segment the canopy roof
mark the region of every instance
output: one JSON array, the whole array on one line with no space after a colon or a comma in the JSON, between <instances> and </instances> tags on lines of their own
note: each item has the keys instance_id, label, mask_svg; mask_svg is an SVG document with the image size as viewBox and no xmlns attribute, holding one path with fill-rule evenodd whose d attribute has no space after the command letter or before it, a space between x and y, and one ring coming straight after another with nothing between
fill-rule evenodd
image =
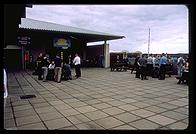
<instances>
[{"instance_id":1,"label":"canopy roof","mask_svg":"<svg viewBox=\"0 0 196 134\"><path fill-rule=\"evenodd\" d=\"M120 36L106 33L89 30L80 28L77 28L69 26L63 25L47 22L35 20L27 18L21 18L21 24L19 24L19 28L21 29L36 30L41 31L56 32L63 33L68 35L72 38L80 40L85 40L87 42L92 42L108 40L120 39L124 38L124 36Z\"/></svg>"}]
</instances>

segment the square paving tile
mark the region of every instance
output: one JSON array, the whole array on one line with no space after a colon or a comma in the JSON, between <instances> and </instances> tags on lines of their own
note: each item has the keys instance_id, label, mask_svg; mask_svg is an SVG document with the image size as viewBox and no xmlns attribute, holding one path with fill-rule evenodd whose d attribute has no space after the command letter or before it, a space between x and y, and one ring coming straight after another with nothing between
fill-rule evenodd
<instances>
[{"instance_id":1,"label":"square paving tile","mask_svg":"<svg viewBox=\"0 0 196 134\"><path fill-rule=\"evenodd\" d=\"M142 120L139 120L129 123L130 125L140 130L152 130L156 129L160 127L161 126L157 124L145 119L140 119Z\"/></svg>"},{"instance_id":2,"label":"square paving tile","mask_svg":"<svg viewBox=\"0 0 196 134\"><path fill-rule=\"evenodd\" d=\"M55 119L61 118L64 116L57 112L51 112L49 113L43 113L39 114L39 115L43 121L44 121Z\"/></svg>"},{"instance_id":3,"label":"square paving tile","mask_svg":"<svg viewBox=\"0 0 196 134\"><path fill-rule=\"evenodd\" d=\"M126 103L121 101L116 100L107 102L109 104L113 106L117 106L125 104Z\"/></svg>"},{"instance_id":4,"label":"square paving tile","mask_svg":"<svg viewBox=\"0 0 196 134\"><path fill-rule=\"evenodd\" d=\"M33 116L28 116L16 118L17 127L18 126L22 126L22 125L34 123L41 122L40 117L39 119L38 115L31 115Z\"/></svg>"},{"instance_id":5,"label":"square paving tile","mask_svg":"<svg viewBox=\"0 0 196 134\"><path fill-rule=\"evenodd\" d=\"M36 112L37 110L37 113L41 114L39 113L47 113L56 111L55 108L51 107L53 106L49 106L47 107L35 108Z\"/></svg>"},{"instance_id":6,"label":"square paving tile","mask_svg":"<svg viewBox=\"0 0 196 134\"><path fill-rule=\"evenodd\" d=\"M12 108L10 106L9 108L5 108L4 111L4 113L8 113L13 112Z\"/></svg>"},{"instance_id":7,"label":"square paving tile","mask_svg":"<svg viewBox=\"0 0 196 134\"><path fill-rule=\"evenodd\" d=\"M48 128L48 129L52 130L53 129L57 129L68 126L72 126L72 125L68 120L64 118L60 118L60 119L51 120L47 121L44 121L44 122Z\"/></svg>"},{"instance_id":8,"label":"square paving tile","mask_svg":"<svg viewBox=\"0 0 196 134\"><path fill-rule=\"evenodd\" d=\"M11 128L15 128L16 127L14 119L8 119L4 120L4 128L6 129Z\"/></svg>"},{"instance_id":9,"label":"square paving tile","mask_svg":"<svg viewBox=\"0 0 196 134\"><path fill-rule=\"evenodd\" d=\"M93 104L92 106L98 109L102 109L110 107L112 107L112 106L106 103L99 103L97 104Z\"/></svg>"},{"instance_id":10,"label":"square paving tile","mask_svg":"<svg viewBox=\"0 0 196 134\"><path fill-rule=\"evenodd\" d=\"M42 94L41 95L45 94L49 94L51 92L47 91L42 91L38 93Z\"/></svg>"},{"instance_id":11,"label":"square paving tile","mask_svg":"<svg viewBox=\"0 0 196 134\"><path fill-rule=\"evenodd\" d=\"M25 110L15 111L14 114L16 118L21 117L27 116L36 115L37 114L34 109L29 109Z\"/></svg>"},{"instance_id":12,"label":"square paving tile","mask_svg":"<svg viewBox=\"0 0 196 134\"><path fill-rule=\"evenodd\" d=\"M71 103L70 101L69 105L74 108L83 106L87 105L87 104L81 101L78 101L76 102Z\"/></svg>"},{"instance_id":13,"label":"square paving tile","mask_svg":"<svg viewBox=\"0 0 196 134\"><path fill-rule=\"evenodd\" d=\"M128 103L136 102L137 100L130 98L126 98L121 100L121 101Z\"/></svg>"},{"instance_id":14,"label":"square paving tile","mask_svg":"<svg viewBox=\"0 0 196 134\"><path fill-rule=\"evenodd\" d=\"M67 98L69 99L65 99L61 100L68 104L72 102L76 102L81 100L79 100L74 98Z\"/></svg>"},{"instance_id":15,"label":"square paving tile","mask_svg":"<svg viewBox=\"0 0 196 134\"><path fill-rule=\"evenodd\" d=\"M63 103L65 104L60 104L52 106L55 108L59 111L72 108L72 107L67 104Z\"/></svg>"},{"instance_id":16,"label":"square paving tile","mask_svg":"<svg viewBox=\"0 0 196 134\"><path fill-rule=\"evenodd\" d=\"M149 104L142 102L136 102L131 104L133 104L133 105L140 108L144 108L148 106L149 106Z\"/></svg>"},{"instance_id":17,"label":"square paving tile","mask_svg":"<svg viewBox=\"0 0 196 134\"><path fill-rule=\"evenodd\" d=\"M170 125L168 125L169 128L173 130L183 130L187 129L188 125L187 123L181 122L177 122L175 123L174 123Z\"/></svg>"},{"instance_id":18,"label":"square paving tile","mask_svg":"<svg viewBox=\"0 0 196 134\"><path fill-rule=\"evenodd\" d=\"M101 110L104 112L110 115L113 115L125 112L125 111L115 107L110 107L112 108L108 108Z\"/></svg>"},{"instance_id":19,"label":"square paving tile","mask_svg":"<svg viewBox=\"0 0 196 134\"><path fill-rule=\"evenodd\" d=\"M76 125L77 128L81 130L91 130L104 129L104 128L92 121L91 122L87 122L79 124Z\"/></svg>"},{"instance_id":20,"label":"square paving tile","mask_svg":"<svg viewBox=\"0 0 196 134\"><path fill-rule=\"evenodd\" d=\"M185 118L187 119L182 120L183 123L189 124L189 118Z\"/></svg>"},{"instance_id":21,"label":"square paving tile","mask_svg":"<svg viewBox=\"0 0 196 134\"><path fill-rule=\"evenodd\" d=\"M24 101L18 101L12 102L12 105L15 106L28 105L29 103L30 102L26 100Z\"/></svg>"},{"instance_id":22,"label":"square paving tile","mask_svg":"<svg viewBox=\"0 0 196 134\"><path fill-rule=\"evenodd\" d=\"M160 114L162 115L176 120L179 120L187 118L187 115L183 114L173 111L168 111L166 112Z\"/></svg>"},{"instance_id":23,"label":"square paving tile","mask_svg":"<svg viewBox=\"0 0 196 134\"><path fill-rule=\"evenodd\" d=\"M83 114L89 118L89 119L94 120L102 118L109 116L109 115L101 111L92 111L94 112L90 112Z\"/></svg>"},{"instance_id":24,"label":"square paving tile","mask_svg":"<svg viewBox=\"0 0 196 134\"><path fill-rule=\"evenodd\" d=\"M50 104L46 102L41 102L43 103L37 103L33 104L33 107L36 108L45 107L50 106Z\"/></svg>"},{"instance_id":25,"label":"square paving tile","mask_svg":"<svg viewBox=\"0 0 196 134\"><path fill-rule=\"evenodd\" d=\"M68 116L80 114L79 112L74 109L65 109L67 110L58 111L61 113L66 117Z\"/></svg>"},{"instance_id":26,"label":"square paving tile","mask_svg":"<svg viewBox=\"0 0 196 134\"><path fill-rule=\"evenodd\" d=\"M164 126L175 122L176 122L176 120L160 115L156 115L154 116L148 117L147 119L157 123Z\"/></svg>"},{"instance_id":27,"label":"square paving tile","mask_svg":"<svg viewBox=\"0 0 196 134\"><path fill-rule=\"evenodd\" d=\"M171 129L165 126L157 128L157 130L171 130Z\"/></svg>"},{"instance_id":28,"label":"square paving tile","mask_svg":"<svg viewBox=\"0 0 196 134\"><path fill-rule=\"evenodd\" d=\"M188 109L184 107L179 107L181 108L178 108L173 111L178 112L180 112L178 113L189 115L189 109Z\"/></svg>"},{"instance_id":29,"label":"square paving tile","mask_svg":"<svg viewBox=\"0 0 196 134\"><path fill-rule=\"evenodd\" d=\"M167 98L167 96L163 97L158 97L153 100L155 100L161 102L167 102L173 99L171 98Z\"/></svg>"},{"instance_id":30,"label":"square paving tile","mask_svg":"<svg viewBox=\"0 0 196 134\"><path fill-rule=\"evenodd\" d=\"M90 105L95 104L97 104L101 102L100 100L93 99L91 100L86 101L84 102Z\"/></svg>"},{"instance_id":31,"label":"square paving tile","mask_svg":"<svg viewBox=\"0 0 196 134\"><path fill-rule=\"evenodd\" d=\"M75 108L75 109L80 112L83 113L85 113L97 110L97 109L91 106L81 106L83 107Z\"/></svg>"},{"instance_id":32,"label":"square paving tile","mask_svg":"<svg viewBox=\"0 0 196 134\"><path fill-rule=\"evenodd\" d=\"M137 129L133 127L128 125L123 125L116 127L112 128L112 130L135 130Z\"/></svg>"},{"instance_id":33,"label":"square paving tile","mask_svg":"<svg viewBox=\"0 0 196 134\"><path fill-rule=\"evenodd\" d=\"M137 103L139 101L143 101L148 99L141 96L134 96L136 97L132 97L136 100L138 101L134 103ZM134 104L133 102L132 104Z\"/></svg>"},{"instance_id":34,"label":"square paving tile","mask_svg":"<svg viewBox=\"0 0 196 134\"><path fill-rule=\"evenodd\" d=\"M50 96L52 97L43 97L47 100L45 101L53 101L58 100L58 98L54 96Z\"/></svg>"},{"instance_id":35,"label":"square paving tile","mask_svg":"<svg viewBox=\"0 0 196 134\"><path fill-rule=\"evenodd\" d=\"M107 117L105 118L99 119L94 122L105 128L106 129L110 129L117 126L119 126L125 124L119 120L116 119L112 117Z\"/></svg>"},{"instance_id":36,"label":"square paving tile","mask_svg":"<svg viewBox=\"0 0 196 134\"><path fill-rule=\"evenodd\" d=\"M128 123L136 120L141 119L141 118L132 114L128 113L124 113L116 115L114 117L126 123Z\"/></svg>"},{"instance_id":37,"label":"square paving tile","mask_svg":"<svg viewBox=\"0 0 196 134\"><path fill-rule=\"evenodd\" d=\"M42 122L37 122L39 123L36 123L25 125L18 127L18 130L47 130L47 129Z\"/></svg>"},{"instance_id":38,"label":"square paving tile","mask_svg":"<svg viewBox=\"0 0 196 134\"><path fill-rule=\"evenodd\" d=\"M150 105L150 106L154 105L158 105L159 104L163 102L161 102L153 99L149 99L144 102Z\"/></svg>"},{"instance_id":39,"label":"square paving tile","mask_svg":"<svg viewBox=\"0 0 196 134\"><path fill-rule=\"evenodd\" d=\"M119 108L125 110L126 111L130 111L135 110L140 108L130 104L125 104L125 105L118 106Z\"/></svg>"},{"instance_id":40,"label":"square paving tile","mask_svg":"<svg viewBox=\"0 0 196 134\"><path fill-rule=\"evenodd\" d=\"M75 115L67 117L67 119L73 123L74 124L84 123L87 122L91 121L91 120L87 118L87 117L81 114L77 115Z\"/></svg>"},{"instance_id":41,"label":"square paving tile","mask_svg":"<svg viewBox=\"0 0 196 134\"><path fill-rule=\"evenodd\" d=\"M170 101L167 103L179 106L184 106L188 105L188 102L178 101L180 100L173 100L175 101Z\"/></svg>"},{"instance_id":42,"label":"square paving tile","mask_svg":"<svg viewBox=\"0 0 196 134\"><path fill-rule=\"evenodd\" d=\"M147 110L141 109L137 109L139 110L132 111L130 112L140 117L146 118L146 117L154 115L156 113L151 112Z\"/></svg>"},{"instance_id":43,"label":"square paving tile","mask_svg":"<svg viewBox=\"0 0 196 134\"><path fill-rule=\"evenodd\" d=\"M71 126L60 128L57 130L78 130L78 128L73 125Z\"/></svg>"},{"instance_id":44,"label":"square paving tile","mask_svg":"<svg viewBox=\"0 0 196 134\"><path fill-rule=\"evenodd\" d=\"M14 112L8 112L10 113L6 113L5 112L4 117L5 120L9 119L13 119L14 118L13 113Z\"/></svg>"},{"instance_id":45,"label":"square paving tile","mask_svg":"<svg viewBox=\"0 0 196 134\"><path fill-rule=\"evenodd\" d=\"M64 102L60 100L55 100L53 101L49 101L50 104L54 106L56 105L63 104L64 104Z\"/></svg>"},{"instance_id":46,"label":"square paving tile","mask_svg":"<svg viewBox=\"0 0 196 134\"><path fill-rule=\"evenodd\" d=\"M103 102L106 102L113 101L115 100L110 97L105 97L103 98L98 99Z\"/></svg>"},{"instance_id":47,"label":"square paving tile","mask_svg":"<svg viewBox=\"0 0 196 134\"><path fill-rule=\"evenodd\" d=\"M32 109L33 108L30 104L28 105L22 105L13 107L14 111L26 110L27 109Z\"/></svg>"},{"instance_id":48,"label":"square paving tile","mask_svg":"<svg viewBox=\"0 0 196 134\"><path fill-rule=\"evenodd\" d=\"M29 100L31 104L42 103L46 102L43 98L41 99L33 99Z\"/></svg>"},{"instance_id":49,"label":"square paving tile","mask_svg":"<svg viewBox=\"0 0 196 134\"><path fill-rule=\"evenodd\" d=\"M167 109L155 106L150 106L143 109L150 111L151 111L155 113L161 113L167 111Z\"/></svg>"},{"instance_id":50,"label":"square paving tile","mask_svg":"<svg viewBox=\"0 0 196 134\"><path fill-rule=\"evenodd\" d=\"M162 103L158 105L157 106L168 109L169 110L171 110L177 108L178 106L172 104L166 103Z\"/></svg>"}]
</instances>

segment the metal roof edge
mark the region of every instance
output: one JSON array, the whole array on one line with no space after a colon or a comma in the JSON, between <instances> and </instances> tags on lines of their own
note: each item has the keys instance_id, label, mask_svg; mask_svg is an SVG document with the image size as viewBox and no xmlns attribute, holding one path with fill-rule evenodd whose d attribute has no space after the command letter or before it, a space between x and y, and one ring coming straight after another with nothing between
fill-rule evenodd
<instances>
[{"instance_id":1,"label":"metal roof edge","mask_svg":"<svg viewBox=\"0 0 196 134\"><path fill-rule=\"evenodd\" d=\"M54 22L49 22L41 21L29 18L21 18L21 19L39 22L42 23L57 25L59 26L66 27L74 28L75 29L83 31L82 30L86 31L84 33L80 32L65 31L60 31L53 29L55 30L42 29L36 28L38 29L34 28L31 28L23 27L22 24L19 24L19 28L28 29L40 30L49 31L63 32L70 33L74 33L89 34L99 35L106 36L110 36L122 38L125 38L125 36L114 35L112 34L99 32L97 31L88 30L88 29L79 28L71 26L64 25L60 24L52 23Z\"/></svg>"}]
</instances>

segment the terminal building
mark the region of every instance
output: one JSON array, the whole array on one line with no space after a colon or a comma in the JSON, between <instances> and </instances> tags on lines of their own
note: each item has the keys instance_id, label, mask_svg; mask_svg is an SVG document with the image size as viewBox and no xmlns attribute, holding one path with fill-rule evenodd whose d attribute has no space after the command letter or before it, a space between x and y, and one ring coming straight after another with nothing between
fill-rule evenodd
<instances>
[{"instance_id":1,"label":"terminal building","mask_svg":"<svg viewBox=\"0 0 196 134\"><path fill-rule=\"evenodd\" d=\"M4 5L4 26L5 24L4 33L4 49L5 65L8 70L24 70L28 68L29 62L35 61L39 54L39 53L48 54L50 58L54 58L56 54L60 54L60 55L64 62L71 63L69 62L73 60L75 53L78 53L82 60L82 63L84 67L88 65L89 61L96 60L98 67L106 67L104 68L110 67L110 62L109 45L107 42L108 40L121 39L125 37L123 36L116 35L100 32L79 28L41 21L32 19L26 18L25 11L25 7L32 8L32 5L27 4L23 5L15 5ZM100 41L104 41L104 43L99 45L91 46L87 46L87 43L93 42L97 42ZM12 14L14 9L18 12L14 18Z\"/></svg>"}]
</instances>

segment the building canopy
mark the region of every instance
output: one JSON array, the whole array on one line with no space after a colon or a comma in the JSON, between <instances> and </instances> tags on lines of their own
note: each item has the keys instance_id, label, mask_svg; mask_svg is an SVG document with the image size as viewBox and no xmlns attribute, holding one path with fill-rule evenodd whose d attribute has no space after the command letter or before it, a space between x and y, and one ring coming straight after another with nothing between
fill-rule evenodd
<instances>
[{"instance_id":1,"label":"building canopy","mask_svg":"<svg viewBox=\"0 0 196 134\"><path fill-rule=\"evenodd\" d=\"M86 42L94 42L108 40L120 39L124 38L124 36L120 36L106 33L94 31L89 30L80 28L77 28L69 26L63 25L47 22L35 20L27 18L21 18L21 24L19 24L19 28L22 29L34 30L39 31L55 32L65 34L69 36L71 38L79 40L82 40Z\"/></svg>"}]
</instances>

